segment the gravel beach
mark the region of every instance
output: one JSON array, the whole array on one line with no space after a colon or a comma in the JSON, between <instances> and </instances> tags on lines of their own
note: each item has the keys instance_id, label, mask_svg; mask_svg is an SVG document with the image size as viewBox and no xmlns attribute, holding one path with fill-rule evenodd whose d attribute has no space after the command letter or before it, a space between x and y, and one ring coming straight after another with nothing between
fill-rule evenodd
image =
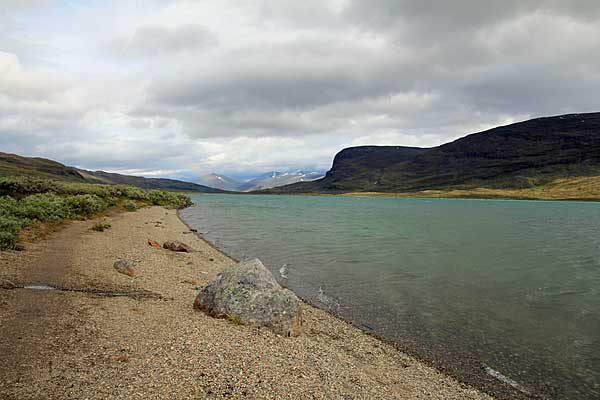
<instances>
[{"instance_id":1,"label":"gravel beach","mask_svg":"<svg viewBox=\"0 0 600 400\"><path fill-rule=\"evenodd\" d=\"M224 319L215 319L191 308L199 288L234 261L192 233L178 217L176 211L153 207L130 213L116 214L109 217L112 228L101 232L90 230L95 221L75 221L48 239L27 245L25 252L0 252L0 345L0 399L190 399L244 398L255 399L493 399L487 395L460 383L345 322L307 304L303 304L304 332L300 337L281 337L265 329L239 325ZM180 253L149 246L149 238L161 244L169 239L189 244L196 252ZM135 277L120 274L112 266L118 259L135 261ZM27 284L46 285L59 290L22 289ZM11 282L22 288L11 289Z\"/></svg>"}]
</instances>

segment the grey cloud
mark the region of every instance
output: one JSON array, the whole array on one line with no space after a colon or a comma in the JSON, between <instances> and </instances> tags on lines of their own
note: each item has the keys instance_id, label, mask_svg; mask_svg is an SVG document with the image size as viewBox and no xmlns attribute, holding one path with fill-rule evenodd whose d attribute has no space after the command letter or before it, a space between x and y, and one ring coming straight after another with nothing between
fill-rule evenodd
<instances>
[{"instance_id":1,"label":"grey cloud","mask_svg":"<svg viewBox=\"0 0 600 400\"><path fill-rule=\"evenodd\" d=\"M338 37L332 37L332 42L302 39L263 47L253 47L240 51L227 53L226 58L235 59L236 63L229 63L224 57L211 65L190 64L184 72L176 75L166 74L158 76L148 89L151 101L156 106L155 111L159 110L161 105L169 109L213 111L217 113L231 113L235 115L249 111L260 111L297 113L334 103L378 97L412 89L415 81L409 77L416 75L419 67L413 62L408 63L403 61L408 55L386 49L374 49L363 43L353 43L341 44Z\"/></svg>"},{"instance_id":2,"label":"grey cloud","mask_svg":"<svg viewBox=\"0 0 600 400\"><path fill-rule=\"evenodd\" d=\"M538 12L559 15L566 15L570 17L590 21L597 19L600 15L600 3L594 1L584 0L567 1L559 0L457 0L451 1L423 0L419 1L407 0L375 0L367 2L359 0L349 0L343 11L344 16L360 26L375 30L386 30L391 28L412 30L420 34L431 32L454 34L497 24L513 18Z\"/></svg>"},{"instance_id":3,"label":"grey cloud","mask_svg":"<svg viewBox=\"0 0 600 400\"><path fill-rule=\"evenodd\" d=\"M167 114L189 126L186 132L195 137L228 136L272 136L326 134L373 129L397 130L420 124L424 130L449 132L467 124L441 126L434 121L448 121L439 114L470 110L474 126L481 121L492 122L510 115L539 115L586 109L593 106L593 97L599 88L598 75L599 58L593 50L599 44L596 39L576 39L581 34L571 27L566 28L573 37L559 29L571 14L557 15L558 2L533 2L523 5L518 2L508 2L501 12L492 12L502 4L494 1L486 7L466 1L440 6L431 10L414 2L379 2L367 10L354 3L346 11L346 33L316 30L301 37L226 53L235 63L220 59L212 65L191 65L182 74L157 76L148 89L154 113ZM448 17L444 29L454 30L457 36L450 35L434 43L398 41L397 33L355 34L355 12L368 20L370 9L386 18L412 19L402 30L410 29L414 36L430 22ZM414 114L407 105L389 107L384 99L409 93L423 97L435 93L439 100ZM594 38L600 33L599 28L578 18L576 28ZM530 14L545 7L555 13ZM474 29L468 38L463 35L464 29ZM337 115L330 115L326 110L337 109ZM459 112L462 118L469 119L467 112ZM362 121L357 129L351 121ZM454 135L467 133L455 130ZM377 125L366 121L377 120ZM582 64L573 64L575 58Z\"/></svg>"},{"instance_id":4,"label":"grey cloud","mask_svg":"<svg viewBox=\"0 0 600 400\"><path fill-rule=\"evenodd\" d=\"M321 28L325 26L329 29L334 29L338 27L340 13L343 9L344 1L336 1L330 2L318 0L305 0L301 1L293 0L265 0L260 3L258 15L259 22L267 21L271 23L278 23L288 27L308 29L317 27Z\"/></svg>"},{"instance_id":5,"label":"grey cloud","mask_svg":"<svg viewBox=\"0 0 600 400\"><path fill-rule=\"evenodd\" d=\"M183 167L200 172L263 171L267 169L327 168L335 152L346 146L364 144L433 145L498 124L534 116L594 110L600 90L600 3L594 1L526 0L476 0L439 1L427 0L264 1L258 2L226 2L216 9L203 2L153 2L143 17L125 14L119 32L131 32L115 40L100 34L96 45L105 50L106 43L112 43L112 52L98 65L106 71L81 71L65 86L45 87L35 47L24 39L6 41L26 67L17 66L19 79L0 77L0 146L24 150L34 149L76 164L85 159L88 167L125 170L179 171ZM102 75L97 89L87 88L88 75ZM44 49L61 49L60 40ZM61 50L67 55L70 42ZM59 50L52 59L61 60Z\"/></svg>"},{"instance_id":6,"label":"grey cloud","mask_svg":"<svg viewBox=\"0 0 600 400\"><path fill-rule=\"evenodd\" d=\"M217 39L214 34L204 27L198 24L185 24L185 25L169 28L156 25L146 25L138 27L130 38L121 38L113 40L112 47L116 52L122 55L149 56L153 56L164 53L174 53L189 50L196 50L208 47L217 44Z\"/></svg>"}]
</instances>

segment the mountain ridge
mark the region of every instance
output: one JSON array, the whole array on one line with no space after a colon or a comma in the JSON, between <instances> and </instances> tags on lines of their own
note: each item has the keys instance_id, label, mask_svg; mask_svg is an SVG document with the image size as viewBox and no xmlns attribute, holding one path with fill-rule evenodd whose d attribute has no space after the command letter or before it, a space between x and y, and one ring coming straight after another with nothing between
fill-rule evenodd
<instances>
[{"instance_id":1,"label":"mountain ridge","mask_svg":"<svg viewBox=\"0 0 600 400\"><path fill-rule=\"evenodd\" d=\"M149 178L112 173L101 171L92 171L64 165L56 161L38 157L25 157L10 153L0 152L0 175L11 175L40 176L46 178L74 182L100 184L119 184L135 186L146 189L155 189L185 191L208 193L222 193L222 190L217 189L206 186L184 181L164 178Z\"/></svg>"},{"instance_id":2,"label":"mountain ridge","mask_svg":"<svg viewBox=\"0 0 600 400\"><path fill-rule=\"evenodd\" d=\"M448 143L433 148L420 148L396 146L362 146L343 149L335 157L332 167L322 179L306 183L299 183L264 191L274 193L332 193L355 192L413 192L436 189L465 189L478 187L501 188L524 188L547 182L555 178L600 175L600 113L586 113L537 118L494 128L465 136Z\"/></svg>"},{"instance_id":3,"label":"mountain ridge","mask_svg":"<svg viewBox=\"0 0 600 400\"><path fill-rule=\"evenodd\" d=\"M267 189L302 181L307 181L317 179L324 175L318 172L307 172L298 170L285 172L275 171L270 171L259 175L251 179L245 181L241 181L221 174L213 173L205 175L200 178L200 182L208 186L230 191L247 192L258 190Z\"/></svg>"}]
</instances>

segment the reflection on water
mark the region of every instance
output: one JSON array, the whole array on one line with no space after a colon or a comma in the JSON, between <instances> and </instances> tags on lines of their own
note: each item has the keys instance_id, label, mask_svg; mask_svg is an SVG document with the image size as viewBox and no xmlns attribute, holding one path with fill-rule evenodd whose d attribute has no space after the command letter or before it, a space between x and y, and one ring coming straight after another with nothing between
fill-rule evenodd
<instances>
[{"instance_id":1,"label":"reflection on water","mask_svg":"<svg viewBox=\"0 0 600 400\"><path fill-rule=\"evenodd\" d=\"M197 205L182 212L184 219L205 234L206 238L235 257L258 257L271 268L280 281L306 299L395 341L409 350L433 362L443 363L448 371L483 386L497 384L504 376L506 385L554 398L600 399L600 203L422 199L279 196L204 195L194 198ZM489 371L499 372L494 379Z\"/></svg>"}]
</instances>

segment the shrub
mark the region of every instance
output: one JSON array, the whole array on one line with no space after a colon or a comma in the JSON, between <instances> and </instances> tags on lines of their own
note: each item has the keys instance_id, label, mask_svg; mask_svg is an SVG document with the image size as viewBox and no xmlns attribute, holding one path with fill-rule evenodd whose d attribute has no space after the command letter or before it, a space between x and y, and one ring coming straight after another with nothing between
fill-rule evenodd
<instances>
[{"instance_id":1,"label":"shrub","mask_svg":"<svg viewBox=\"0 0 600 400\"><path fill-rule=\"evenodd\" d=\"M70 218L85 218L101 212L107 209L108 207L107 203L102 199L96 195L88 194L81 195L66 196L63 203L67 213Z\"/></svg>"},{"instance_id":2,"label":"shrub","mask_svg":"<svg viewBox=\"0 0 600 400\"><path fill-rule=\"evenodd\" d=\"M28 225L28 221L19 219L13 216L0 216L0 249L14 249L17 243L20 230Z\"/></svg>"},{"instance_id":3,"label":"shrub","mask_svg":"<svg viewBox=\"0 0 600 400\"><path fill-rule=\"evenodd\" d=\"M0 194L23 195L39 193L58 192L60 191L60 183L51 180L38 178L28 177L6 176L8 177L0 177Z\"/></svg>"},{"instance_id":4,"label":"shrub","mask_svg":"<svg viewBox=\"0 0 600 400\"><path fill-rule=\"evenodd\" d=\"M13 198L9 196L4 196L0 197L0 216L9 215L14 215L15 211L17 207L17 201Z\"/></svg>"},{"instance_id":5,"label":"shrub","mask_svg":"<svg viewBox=\"0 0 600 400\"><path fill-rule=\"evenodd\" d=\"M18 234L16 234L11 232L7 232L0 230L0 250L11 250L15 249L18 239Z\"/></svg>"},{"instance_id":6,"label":"shrub","mask_svg":"<svg viewBox=\"0 0 600 400\"><path fill-rule=\"evenodd\" d=\"M11 249L16 249L19 233L24 228L29 227L36 221L58 221L64 219L84 219L105 211L108 207L115 206L123 199L123 208L129 211L136 211L139 204L147 204L158 205L171 208L178 208L192 205L189 197L183 194L159 190L148 190L135 187L120 185L103 185L61 182L38 178L9 176L0 178L0 250Z\"/></svg>"},{"instance_id":7,"label":"shrub","mask_svg":"<svg viewBox=\"0 0 600 400\"><path fill-rule=\"evenodd\" d=\"M125 201L123 204L123 208L128 211L132 212L137 210L137 206L134 202L130 201Z\"/></svg>"},{"instance_id":8,"label":"shrub","mask_svg":"<svg viewBox=\"0 0 600 400\"><path fill-rule=\"evenodd\" d=\"M107 229L110 229L112 225L111 224L110 222L104 220L104 221L97 222L91 229L95 231L102 232Z\"/></svg>"},{"instance_id":9,"label":"shrub","mask_svg":"<svg viewBox=\"0 0 600 400\"><path fill-rule=\"evenodd\" d=\"M66 218L69 216L68 211L65 207L65 202L63 198L51 193L46 194L37 194L26 197L20 200L14 214L17 216L34 220L45 221L58 220Z\"/></svg>"}]
</instances>

